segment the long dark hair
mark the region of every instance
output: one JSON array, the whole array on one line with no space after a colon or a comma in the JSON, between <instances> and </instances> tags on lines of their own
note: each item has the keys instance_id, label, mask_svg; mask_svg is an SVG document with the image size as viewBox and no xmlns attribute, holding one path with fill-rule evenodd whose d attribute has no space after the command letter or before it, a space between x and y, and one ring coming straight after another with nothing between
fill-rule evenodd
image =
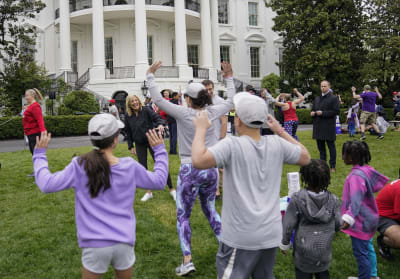
<instances>
[{"instance_id":1,"label":"long dark hair","mask_svg":"<svg viewBox=\"0 0 400 279\"><path fill-rule=\"evenodd\" d=\"M188 97L191 99L192 105L193 107L198 108L202 108L206 106L206 105L210 105L212 104L212 100L210 95L208 94L207 90L202 90L198 93L198 97L196 98Z\"/></svg>"},{"instance_id":2,"label":"long dark hair","mask_svg":"<svg viewBox=\"0 0 400 279\"><path fill-rule=\"evenodd\" d=\"M368 164L371 160L371 156L367 142L354 140L355 141L348 141L343 144L342 151L342 157L346 159L345 164L347 160L347 162L353 165L358 165L363 166L364 164Z\"/></svg>"},{"instance_id":3,"label":"long dark hair","mask_svg":"<svg viewBox=\"0 0 400 279\"><path fill-rule=\"evenodd\" d=\"M92 198L96 198L100 192L100 191L104 192L111 187L110 181L110 177L111 171L109 163L106 159L102 150L110 147L113 143L115 138L119 136L119 131L112 136L101 140L91 140L94 148L94 150L81 156L78 160L79 164L80 165L84 164L84 168L88 179L87 187L89 188L89 192ZM96 133L90 134L94 136L100 136Z\"/></svg>"},{"instance_id":4,"label":"long dark hair","mask_svg":"<svg viewBox=\"0 0 400 279\"><path fill-rule=\"evenodd\" d=\"M308 165L302 166L300 170L302 184L306 184L306 187L319 192L322 191L326 191L330 183L330 171L329 167L325 161L316 159L311 159L311 161Z\"/></svg>"}]
</instances>

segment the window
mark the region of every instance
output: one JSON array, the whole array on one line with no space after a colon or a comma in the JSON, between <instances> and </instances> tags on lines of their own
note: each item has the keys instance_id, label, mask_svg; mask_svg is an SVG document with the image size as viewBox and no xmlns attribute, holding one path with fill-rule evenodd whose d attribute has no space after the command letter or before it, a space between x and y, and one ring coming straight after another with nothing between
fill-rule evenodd
<instances>
[{"instance_id":1,"label":"window","mask_svg":"<svg viewBox=\"0 0 400 279\"><path fill-rule=\"evenodd\" d=\"M188 62L189 66L193 68L193 75L194 77L198 77L199 59L198 50L198 46L196 45L188 45Z\"/></svg>"},{"instance_id":2,"label":"window","mask_svg":"<svg viewBox=\"0 0 400 279\"><path fill-rule=\"evenodd\" d=\"M77 46L78 42L76 41L72 41L71 44L71 63L72 71L75 73L79 72L78 71L78 48Z\"/></svg>"},{"instance_id":3,"label":"window","mask_svg":"<svg viewBox=\"0 0 400 279\"><path fill-rule=\"evenodd\" d=\"M220 54L221 62L226 62L231 63L230 58L230 46L220 46Z\"/></svg>"},{"instance_id":4,"label":"window","mask_svg":"<svg viewBox=\"0 0 400 279\"><path fill-rule=\"evenodd\" d=\"M151 65L153 64L153 37L151 36L147 36L147 44L148 64Z\"/></svg>"},{"instance_id":5,"label":"window","mask_svg":"<svg viewBox=\"0 0 400 279\"><path fill-rule=\"evenodd\" d=\"M172 40L172 66L175 66L176 62L175 51L175 40Z\"/></svg>"},{"instance_id":6,"label":"window","mask_svg":"<svg viewBox=\"0 0 400 279\"><path fill-rule=\"evenodd\" d=\"M259 78L260 76L260 57L259 52L260 54L260 48L258 47L250 47L250 53L251 71L251 77L254 78Z\"/></svg>"},{"instance_id":7,"label":"window","mask_svg":"<svg viewBox=\"0 0 400 279\"><path fill-rule=\"evenodd\" d=\"M227 24L229 23L229 19L228 6L229 0L218 0L218 22L221 24Z\"/></svg>"},{"instance_id":8,"label":"window","mask_svg":"<svg viewBox=\"0 0 400 279\"><path fill-rule=\"evenodd\" d=\"M249 25L252 26L258 26L258 3L253 2L249 2L248 5L249 21Z\"/></svg>"},{"instance_id":9,"label":"window","mask_svg":"<svg viewBox=\"0 0 400 279\"><path fill-rule=\"evenodd\" d=\"M111 75L112 73L113 75L113 43L112 38L105 38L105 60L106 68L109 69Z\"/></svg>"}]
</instances>

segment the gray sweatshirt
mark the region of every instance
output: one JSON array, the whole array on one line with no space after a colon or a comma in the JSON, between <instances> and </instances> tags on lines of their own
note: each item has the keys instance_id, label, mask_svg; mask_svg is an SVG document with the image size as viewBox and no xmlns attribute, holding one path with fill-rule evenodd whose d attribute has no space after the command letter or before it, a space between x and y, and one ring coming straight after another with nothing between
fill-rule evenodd
<instances>
[{"instance_id":1,"label":"gray sweatshirt","mask_svg":"<svg viewBox=\"0 0 400 279\"><path fill-rule=\"evenodd\" d=\"M200 110L174 104L163 98L159 92L160 92L155 82L155 78L153 74L147 74L147 81L152 100L158 107L172 117L176 119L179 145L179 154L182 164L191 163L191 147L195 133L195 127L192 120ZM214 120L219 118L230 111L233 107L233 97L236 92L234 85L233 78L226 78L228 98L215 105L207 106L204 108L208 113L208 117L212 123L212 125L207 131L205 142L206 146L210 147L217 143L219 139L217 136L216 125Z\"/></svg>"},{"instance_id":2,"label":"gray sweatshirt","mask_svg":"<svg viewBox=\"0 0 400 279\"><path fill-rule=\"evenodd\" d=\"M335 232L339 231L341 224L340 204L338 199L335 195L328 191L316 194L303 189L292 196L283 220L283 230L282 245L289 245L293 230L295 230L294 245L294 249L293 253L295 266L303 272L314 273L325 271L329 269L330 264L332 257L332 242Z\"/></svg>"}]
</instances>

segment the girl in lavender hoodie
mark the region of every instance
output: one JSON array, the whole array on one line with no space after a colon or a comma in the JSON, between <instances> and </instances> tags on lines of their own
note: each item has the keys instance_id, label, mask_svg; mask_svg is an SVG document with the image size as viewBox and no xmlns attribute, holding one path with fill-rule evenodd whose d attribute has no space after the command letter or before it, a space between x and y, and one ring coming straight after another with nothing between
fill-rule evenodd
<instances>
[{"instance_id":1,"label":"girl in lavender hoodie","mask_svg":"<svg viewBox=\"0 0 400 279\"><path fill-rule=\"evenodd\" d=\"M94 150L79 157L74 157L65 169L53 174L49 171L46 151L51 135L43 132L35 147L33 158L35 176L36 182L40 190L45 193L57 192L71 188L75 190L75 213L78 243L82 251L82 279L99 279L107 270L111 262L114 268L116 278L123 279L132 278L132 267L135 261L135 255L134 251L136 223L133 207L136 187L147 189L163 189L168 175L168 159L162 137L152 130L147 133L149 144L154 149L155 161L154 172L147 171L143 166L130 157L118 158L114 156L113 150L118 144L119 131L125 125L110 114L100 114L95 116L90 120L88 129Z\"/></svg>"},{"instance_id":2,"label":"girl in lavender hoodie","mask_svg":"<svg viewBox=\"0 0 400 279\"><path fill-rule=\"evenodd\" d=\"M376 262L376 256L372 244L372 240L377 228L379 217L377 205L373 194L383 188L388 181L388 178L377 171L368 164L371 159L369 148L367 143L359 141L349 141L343 144L342 157L346 165L354 165L345 182L343 190L341 211L343 222L342 230L351 237L353 252L358 265L358 279L367 279L377 277Z\"/></svg>"}]
</instances>

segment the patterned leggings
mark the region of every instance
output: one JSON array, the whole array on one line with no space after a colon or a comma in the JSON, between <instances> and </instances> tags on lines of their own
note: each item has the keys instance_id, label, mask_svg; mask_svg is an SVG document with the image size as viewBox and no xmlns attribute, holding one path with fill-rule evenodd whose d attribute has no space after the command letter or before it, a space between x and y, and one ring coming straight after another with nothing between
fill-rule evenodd
<instances>
[{"instance_id":1,"label":"patterned leggings","mask_svg":"<svg viewBox=\"0 0 400 279\"><path fill-rule=\"evenodd\" d=\"M218 181L218 172L216 168L201 170L196 169L190 164L182 164L179 172L177 184L177 196L176 200L177 212L177 230L181 248L184 256L191 255L191 233L190 218L193 206L198 195L199 195L201 207L204 214L208 220L219 242L220 241L221 225L220 217L215 208L215 198Z\"/></svg>"},{"instance_id":2,"label":"patterned leggings","mask_svg":"<svg viewBox=\"0 0 400 279\"><path fill-rule=\"evenodd\" d=\"M284 128L286 132L298 141L300 141L299 140L296 134L298 125L298 121L291 120L289 121L285 121L284 124Z\"/></svg>"}]
</instances>

